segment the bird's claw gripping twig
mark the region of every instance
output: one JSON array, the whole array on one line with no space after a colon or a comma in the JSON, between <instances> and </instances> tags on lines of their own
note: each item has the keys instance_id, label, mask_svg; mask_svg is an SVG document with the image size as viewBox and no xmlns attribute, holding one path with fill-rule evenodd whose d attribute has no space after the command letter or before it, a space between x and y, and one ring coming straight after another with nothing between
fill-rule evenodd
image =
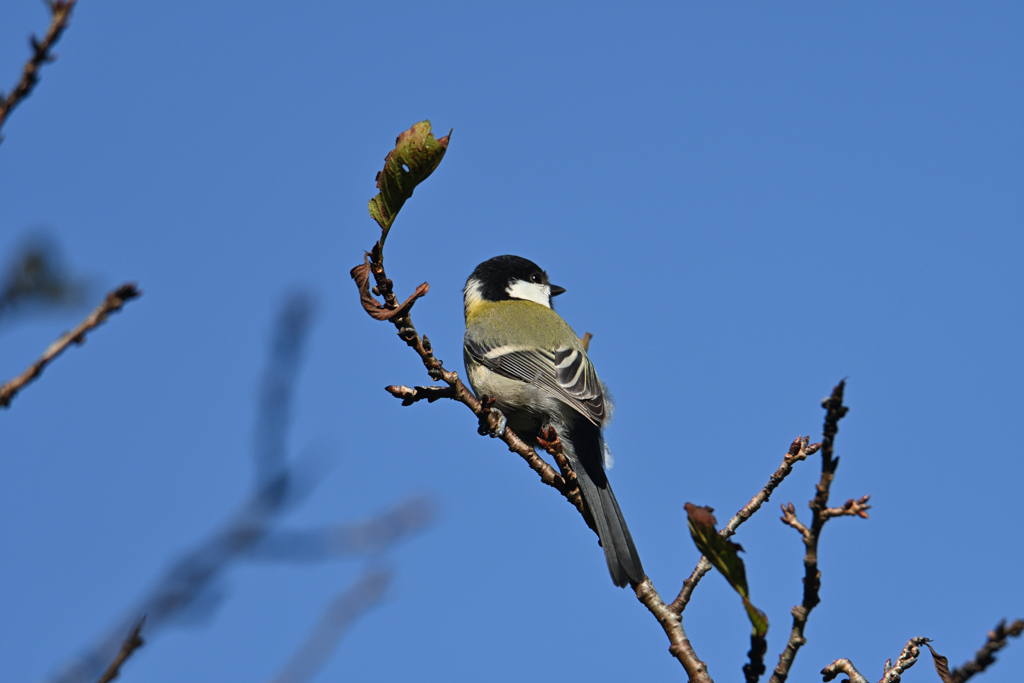
<instances>
[{"instance_id":1,"label":"bird's claw gripping twig","mask_svg":"<svg viewBox=\"0 0 1024 683\"><path fill-rule=\"evenodd\" d=\"M493 406L496 399L483 395L481 398L481 406L484 412L480 413L480 424L478 430L479 435L487 435L493 438L500 438L504 436L507 425L507 419L501 411Z\"/></svg>"}]
</instances>

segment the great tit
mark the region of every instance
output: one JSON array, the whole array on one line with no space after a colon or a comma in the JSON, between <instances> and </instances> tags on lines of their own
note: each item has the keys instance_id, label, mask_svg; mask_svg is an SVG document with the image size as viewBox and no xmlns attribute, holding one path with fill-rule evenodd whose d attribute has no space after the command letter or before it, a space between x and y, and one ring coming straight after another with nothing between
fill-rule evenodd
<instances>
[{"instance_id":1,"label":"great tit","mask_svg":"<svg viewBox=\"0 0 1024 683\"><path fill-rule=\"evenodd\" d=\"M614 585L640 584L645 576L638 553L606 476L604 463L611 460L601 430L610 417L610 406L606 403L605 390L576 332L552 309L551 298L565 292L564 288L551 284L545 271L525 258L505 254L481 263L470 276L464 288L465 319L464 358L469 380L475 392L495 399L495 406L504 416L498 430L509 428L528 444L536 444L536 437L550 426L556 430L565 455L577 477L583 501L592 514Z\"/></svg>"}]
</instances>

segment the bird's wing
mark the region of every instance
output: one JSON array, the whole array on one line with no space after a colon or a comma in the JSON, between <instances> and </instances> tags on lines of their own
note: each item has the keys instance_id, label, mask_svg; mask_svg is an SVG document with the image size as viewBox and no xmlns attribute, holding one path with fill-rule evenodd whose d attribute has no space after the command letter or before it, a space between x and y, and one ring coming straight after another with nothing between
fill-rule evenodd
<instances>
[{"instance_id":1,"label":"bird's wing","mask_svg":"<svg viewBox=\"0 0 1024 683\"><path fill-rule=\"evenodd\" d=\"M596 425L601 427L606 417L606 411L602 388L592 364L584 351L578 348L534 349L513 345L489 347L467 336L465 342L465 349L474 360L500 375L528 383L533 383L569 405Z\"/></svg>"}]
</instances>

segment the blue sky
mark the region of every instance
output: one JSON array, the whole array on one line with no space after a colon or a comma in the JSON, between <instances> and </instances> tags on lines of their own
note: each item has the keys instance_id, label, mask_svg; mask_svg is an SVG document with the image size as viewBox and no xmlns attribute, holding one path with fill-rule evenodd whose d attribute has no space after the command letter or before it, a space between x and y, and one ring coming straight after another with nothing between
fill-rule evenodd
<instances>
[{"instance_id":1,"label":"blue sky","mask_svg":"<svg viewBox=\"0 0 1024 683\"><path fill-rule=\"evenodd\" d=\"M835 657L849 657L871 679L911 636L926 635L957 665L971 655L999 619L1024 616L1020 578L1024 314L1024 8L1015 3L588 4L528 3L500 8L471 3L83 3L34 94L10 116L0 148L0 257L40 228L56 239L74 270L95 282L94 298L125 280L137 280L146 294L56 363L0 416L0 643L4 680L43 680L121 616L173 558L219 527L251 491L255 397L276 311L287 292L302 286L316 295L316 316L296 390L289 447L333 462L314 493L283 522L293 528L367 517L418 493L432 494L439 510L431 527L371 563L395 573L382 604L359 621L321 674L321 680L679 680L662 631L630 592L612 587L594 536L574 512L499 443L478 437L472 414L452 402L402 408L382 387L428 383L419 361L386 326L365 316L347 274L377 237L365 207L396 134L425 117L453 137L444 163L404 207L388 242L388 269L401 296L430 281L413 319L449 367L461 371L461 284L479 261L507 252L532 258L566 289L558 310L578 330L594 333L590 356L618 402L607 437L618 462L610 477L650 577L668 598L698 561L681 509L686 501L713 506L724 521L764 484L797 434L821 435L820 401L843 376L849 378L833 501L872 494L871 519L831 521L821 542L822 604L813 612L792 680L811 680ZM220 607L205 623L162 631L128 663L123 680L267 680L282 666L331 597L361 574L365 560L309 565L243 563L226 573ZM741 533L753 601L770 617L768 667L774 666L801 594L802 544L778 519L777 504L792 500L806 520L818 463L804 462ZM743 607L720 576L708 576L685 614L686 631L718 680L736 679L749 645ZM27 318L0 332L0 377L14 376L87 310ZM48 24L41 2L6 2L0 21L0 86L11 88L27 55L26 36ZM1024 643L1013 642L984 681L1015 681L1024 662ZM906 680L934 680L927 658Z\"/></svg>"}]
</instances>

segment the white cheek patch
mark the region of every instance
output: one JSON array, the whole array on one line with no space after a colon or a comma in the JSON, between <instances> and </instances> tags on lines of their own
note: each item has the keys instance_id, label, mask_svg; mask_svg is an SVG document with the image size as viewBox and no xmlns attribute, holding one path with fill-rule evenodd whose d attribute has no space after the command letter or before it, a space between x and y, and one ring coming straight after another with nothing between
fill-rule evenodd
<instances>
[{"instance_id":1,"label":"white cheek patch","mask_svg":"<svg viewBox=\"0 0 1024 683\"><path fill-rule=\"evenodd\" d=\"M517 279L511 283L506 290L512 299L516 299L532 301L546 307L551 308L550 303L551 294L549 285L535 283Z\"/></svg>"},{"instance_id":2,"label":"white cheek patch","mask_svg":"<svg viewBox=\"0 0 1024 683\"><path fill-rule=\"evenodd\" d=\"M475 279L471 279L467 284L464 290L464 307L467 311L477 304L482 302L483 298L479 281Z\"/></svg>"}]
</instances>

